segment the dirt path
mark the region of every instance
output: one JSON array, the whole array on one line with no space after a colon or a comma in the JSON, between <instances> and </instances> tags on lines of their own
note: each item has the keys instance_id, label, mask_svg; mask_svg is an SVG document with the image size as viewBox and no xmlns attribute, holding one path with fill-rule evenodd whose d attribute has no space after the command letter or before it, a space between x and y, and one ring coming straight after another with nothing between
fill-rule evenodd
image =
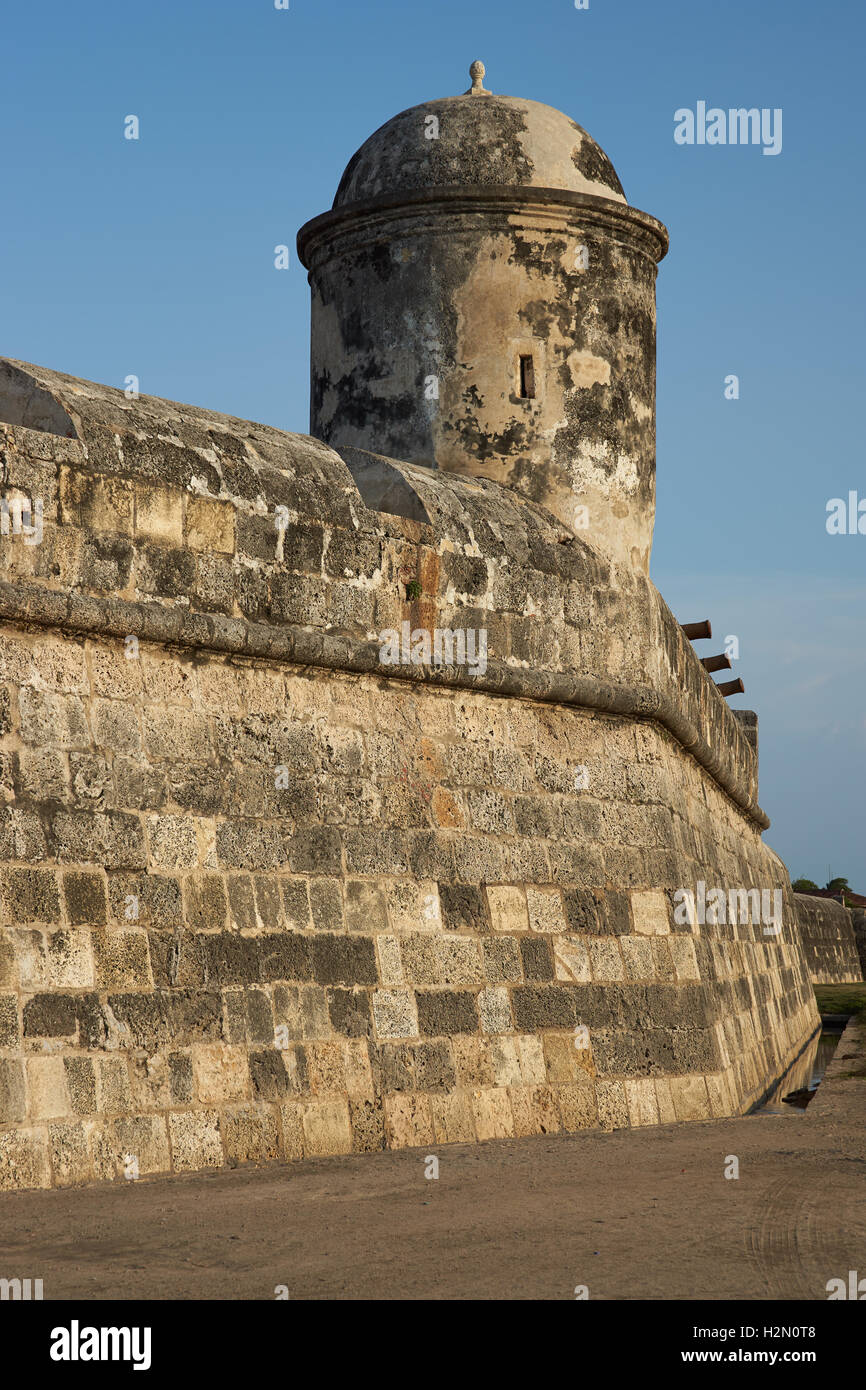
<instances>
[{"instance_id":1,"label":"dirt path","mask_svg":"<svg viewBox=\"0 0 866 1390\"><path fill-rule=\"evenodd\" d=\"M425 1179L425 1149L326 1159L254 1171L218 1172L60 1191L0 1195L0 1276L43 1277L45 1298L269 1299L284 1284L292 1299L572 1299L576 1285L586 1285L592 1299L826 1299L826 1281L866 1265L866 1033L851 1024L816 1099L808 1109L704 1124L439 1147L439 1180ZM729 1154L739 1158L739 1179L724 1178Z\"/></svg>"}]
</instances>

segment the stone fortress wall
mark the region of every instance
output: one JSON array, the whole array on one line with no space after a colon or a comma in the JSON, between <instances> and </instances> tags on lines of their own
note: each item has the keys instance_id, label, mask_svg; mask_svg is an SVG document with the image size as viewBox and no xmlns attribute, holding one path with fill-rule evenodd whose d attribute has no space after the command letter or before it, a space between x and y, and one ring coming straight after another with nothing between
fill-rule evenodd
<instances>
[{"instance_id":1,"label":"stone fortress wall","mask_svg":"<svg viewBox=\"0 0 866 1390\"><path fill-rule=\"evenodd\" d=\"M762 840L755 751L656 590L640 570L603 557L545 510L495 482L418 468L153 398L139 397L10 362L0 367L0 461L5 495L43 499L41 543L10 533L0 544L0 1187L47 1186L274 1159L726 1116L756 1104L819 1026L787 873ZM443 668L383 664L381 633L409 629L487 632L487 662ZM781 892L781 927L683 919L681 891L702 884Z\"/></svg>"},{"instance_id":2,"label":"stone fortress wall","mask_svg":"<svg viewBox=\"0 0 866 1390\"><path fill-rule=\"evenodd\" d=\"M857 923L856 915L832 899L797 893L795 896L800 934L807 963L813 983L820 984L855 983L863 980L866 966L856 932Z\"/></svg>"},{"instance_id":3,"label":"stone fortress wall","mask_svg":"<svg viewBox=\"0 0 866 1390\"><path fill-rule=\"evenodd\" d=\"M861 906L849 909L854 936L855 945L860 964L862 977L866 981L866 911Z\"/></svg>"}]
</instances>

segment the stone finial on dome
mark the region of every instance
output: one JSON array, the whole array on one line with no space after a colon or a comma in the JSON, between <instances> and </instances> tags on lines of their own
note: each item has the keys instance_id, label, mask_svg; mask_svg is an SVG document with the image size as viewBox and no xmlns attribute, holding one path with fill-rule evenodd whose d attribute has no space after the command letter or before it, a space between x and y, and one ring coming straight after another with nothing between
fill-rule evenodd
<instances>
[{"instance_id":1,"label":"stone finial on dome","mask_svg":"<svg viewBox=\"0 0 866 1390\"><path fill-rule=\"evenodd\" d=\"M475 60L471 65L469 70L472 81L472 87L464 94L469 95L491 95L492 93L483 87L483 79L486 74L486 69L483 62L479 60Z\"/></svg>"}]
</instances>

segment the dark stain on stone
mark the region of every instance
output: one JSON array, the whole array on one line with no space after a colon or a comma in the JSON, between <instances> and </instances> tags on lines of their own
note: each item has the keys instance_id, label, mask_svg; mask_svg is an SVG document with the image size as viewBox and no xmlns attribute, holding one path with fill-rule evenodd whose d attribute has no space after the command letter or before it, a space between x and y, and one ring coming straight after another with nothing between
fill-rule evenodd
<instances>
[{"instance_id":1,"label":"dark stain on stone","mask_svg":"<svg viewBox=\"0 0 866 1390\"><path fill-rule=\"evenodd\" d=\"M581 145L572 152L572 161L576 168L587 180L605 185L624 197L624 191L612 164L600 148L592 139L582 132L584 137Z\"/></svg>"},{"instance_id":2,"label":"dark stain on stone","mask_svg":"<svg viewBox=\"0 0 866 1390\"><path fill-rule=\"evenodd\" d=\"M527 185L533 181L534 166L521 144L520 136L527 128L525 112L492 98L456 103L449 99L434 101L399 114L373 134L350 160L341 179L333 207L394 191L469 184L492 185ZM438 139L425 138L425 124L429 116L439 120Z\"/></svg>"}]
</instances>

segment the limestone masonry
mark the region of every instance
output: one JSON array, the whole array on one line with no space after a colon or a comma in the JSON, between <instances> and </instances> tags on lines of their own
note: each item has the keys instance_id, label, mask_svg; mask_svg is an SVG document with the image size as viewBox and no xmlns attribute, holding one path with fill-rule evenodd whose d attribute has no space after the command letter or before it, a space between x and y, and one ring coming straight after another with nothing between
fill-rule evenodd
<instances>
[{"instance_id":1,"label":"limestone masonry","mask_svg":"<svg viewBox=\"0 0 866 1390\"><path fill-rule=\"evenodd\" d=\"M664 227L628 204L608 159L578 125L541 104L483 93L476 67L472 92L404 111L365 144L344 173L334 208L299 234L313 290L313 434L300 436L6 360L0 367L0 479L24 520L0 538L0 1187L46 1186L296 1157L732 1115L759 1101L819 1026L787 871L762 841L754 721L735 717L647 576L654 506L654 270L667 245ZM699 883L743 893L733 915L676 910ZM752 891L782 894L778 927L747 910Z\"/></svg>"},{"instance_id":2,"label":"limestone masonry","mask_svg":"<svg viewBox=\"0 0 866 1390\"><path fill-rule=\"evenodd\" d=\"M840 903L830 899L797 893L796 898L800 934L810 975L814 983L827 984L858 982L863 979L866 966L866 941L858 920L864 914L848 910Z\"/></svg>"}]
</instances>

